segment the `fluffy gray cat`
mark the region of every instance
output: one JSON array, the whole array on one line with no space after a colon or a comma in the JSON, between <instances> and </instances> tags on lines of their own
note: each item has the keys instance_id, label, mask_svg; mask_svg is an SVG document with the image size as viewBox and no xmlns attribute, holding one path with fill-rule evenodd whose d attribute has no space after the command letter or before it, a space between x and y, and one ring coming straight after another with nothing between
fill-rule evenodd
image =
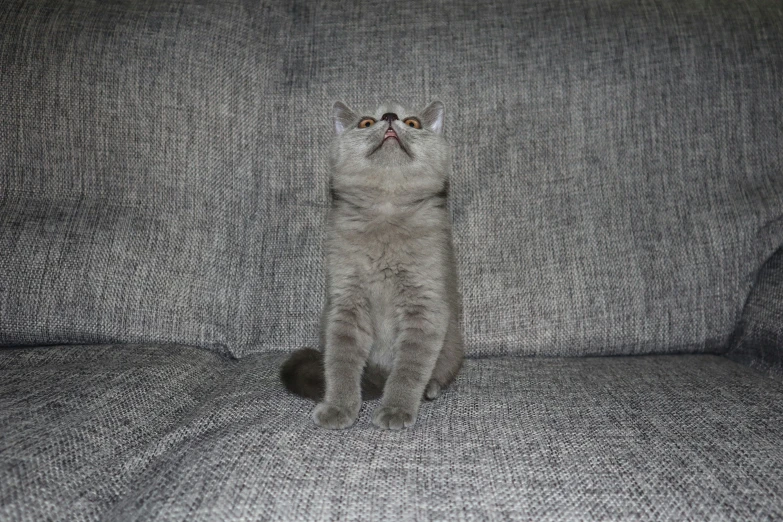
<instances>
[{"instance_id":1,"label":"fluffy gray cat","mask_svg":"<svg viewBox=\"0 0 783 522\"><path fill-rule=\"evenodd\" d=\"M325 245L327 284L327 299L321 322L321 343L325 352L305 348L294 353L282 366L281 377L286 387L296 394L319 401L311 416L323 428L340 429L351 426L356 420L363 399L382 397L373 415L373 423L381 428L397 430L414 425L422 398L433 400L455 379L463 361L463 344L460 327L461 303L458 289L449 215L446 207L451 152L443 135L444 107L436 101L417 114L396 104L384 104L372 113L356 113L338 101L333 108L336 135L330 153L332 207L330 211Z\"/></svg>"}]
</instances>

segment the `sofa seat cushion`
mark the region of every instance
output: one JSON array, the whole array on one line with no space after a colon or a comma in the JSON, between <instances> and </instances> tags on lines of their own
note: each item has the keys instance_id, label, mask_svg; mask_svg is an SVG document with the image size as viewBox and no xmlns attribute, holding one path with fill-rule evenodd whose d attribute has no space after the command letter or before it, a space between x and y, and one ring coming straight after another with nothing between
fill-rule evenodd
<instances>
[{"instance_id":1,"label":"sofa seat cushion","mask_svg":"<svg viewBox=\"0 0 783 522\"><path fill-rule=\"evenodd\" d=\"M696 355L607 358L515 358L469 359L455 385L434 403L424 403L416 427L402 432L384 432L370 425L373 403L366 403L354 428L337 432L318 429L308 418L313 403L287 394L277 382L277 370L285 354L265 353L233 361L204 350L175 346L77 347L0 350L0 519L9 520L232 520L329 519L352 520L503 519L778 519L783 517L783 384L721 356Z\"/></svg>"}]
</instances>

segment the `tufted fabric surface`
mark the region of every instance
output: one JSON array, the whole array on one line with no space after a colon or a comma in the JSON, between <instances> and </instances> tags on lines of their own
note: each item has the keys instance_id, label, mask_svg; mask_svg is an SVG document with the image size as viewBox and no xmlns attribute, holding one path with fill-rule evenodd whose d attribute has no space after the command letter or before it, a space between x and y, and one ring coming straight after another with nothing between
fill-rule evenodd
<instances>
[{"instance_id":1,"label":"tufted fabric surface","mask_svg":"<svg viewBox=\"0 0 783 522\"><path fill-rule=\"evenodd\" d=\"M447 133L455 148L452 210L465 305L465 332L470 355L576 355L718 350L728 341L759 267L783 241L783 126L783 12L775 1L575 0L464 2L157 1L9 0L0 11L0 345L151 342L195 345L238 356L315 344L323 290L320 242L327 205L325 152L330 137L329 108L336 98L360 108L390 95L420 105L439 97L447 106Z\"/></svg>"},{"instance_id":2,"label":"tufted fabric surface","mask_svg":"<svg viewBox=\"0 0 783 522\"><path fill-rule=\"evenodd\" d=\"M491 520L779 520L783 513L783 384L720 356L700 355L555 359L499 358L469 360L454 386L438 400L424 405L416 427L404 432L386 432L372 427L369 414L376 403L365 403L356 426L344 432L320 430L308 418L313 403L285 393L277 383L277 369L283 354L258 354L235 361L205 351L172 346L50 347L0 352L0 519L7 520Z\"/></svg>"}]
</instances>

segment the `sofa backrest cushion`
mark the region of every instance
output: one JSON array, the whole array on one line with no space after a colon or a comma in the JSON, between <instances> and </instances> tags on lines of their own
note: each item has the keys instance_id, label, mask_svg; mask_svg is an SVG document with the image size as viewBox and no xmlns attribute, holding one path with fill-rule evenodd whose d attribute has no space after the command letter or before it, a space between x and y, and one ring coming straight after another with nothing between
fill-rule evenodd
<instances>
[{"instance_id":1,"label":"sofa backrest cushion","mask_svg":"<svg viewBox=\"0 0 783 522\"><path fill-rule=\"evenodd\" d=\"M775 1L649 0L619 3L602 0L499 1L315 3L302 0L265 2L176 0L125 3L78 0L10 0L0 17L0 344L152 342L199 345L235 355L316 344L324 287L321 240L328 203L326 152L331 135L330 106L338 98L355 107L372 107L389 96L418 106L439 98L446 106L446 133L455 147L451 207L465 309L464 327L470 354L582 355L714 350L728 341L759 266L783 241L783 13Z\"/></svg>"},{"instance_id":2,"label":"sofa backrest cushion","mask_svg":"<svg viewBox=\"0 0 783 522\"><path fill-rule=\"evenodd\" d=\"M729 345L728 356L734 360L758 370L773 378L783 381L783 246L766 261L760 269L755 283L747 300L737 327Z\"/></svg>"}]
</instances>

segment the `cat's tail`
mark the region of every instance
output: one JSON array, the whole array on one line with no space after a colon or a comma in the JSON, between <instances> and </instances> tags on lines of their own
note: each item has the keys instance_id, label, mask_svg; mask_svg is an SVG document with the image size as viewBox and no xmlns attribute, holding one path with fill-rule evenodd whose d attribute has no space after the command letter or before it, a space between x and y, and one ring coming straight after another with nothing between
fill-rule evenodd
<instances>
[{"instance_id":1,"label":"cat's tail","mask_svg":"<svg viewBox=\"0 0 783 522\"><path fill-rule=\"evenodd\" d=\"M325 391L324 362L322 352L312 348L302 348L291 354L281 367L280 378L286 389L295 394L318 402L322 401ZM363 400L372 400L381 396L385 379L380 373L367 369L363 376L361 386Z\"/></svg>"},{"instance_id":2,"label":"cat's tail","mask_svg":"<svg viewBox=\"0 0 783 522\"><path fill-rule=\"evenodd\" d=\"M323 398L325 391L325 384L322 352L311 348L303 348L293 353L282 365L280 375L282 381L287 390L295 394L318 402Z\"/></svg>"}]
</instances>

